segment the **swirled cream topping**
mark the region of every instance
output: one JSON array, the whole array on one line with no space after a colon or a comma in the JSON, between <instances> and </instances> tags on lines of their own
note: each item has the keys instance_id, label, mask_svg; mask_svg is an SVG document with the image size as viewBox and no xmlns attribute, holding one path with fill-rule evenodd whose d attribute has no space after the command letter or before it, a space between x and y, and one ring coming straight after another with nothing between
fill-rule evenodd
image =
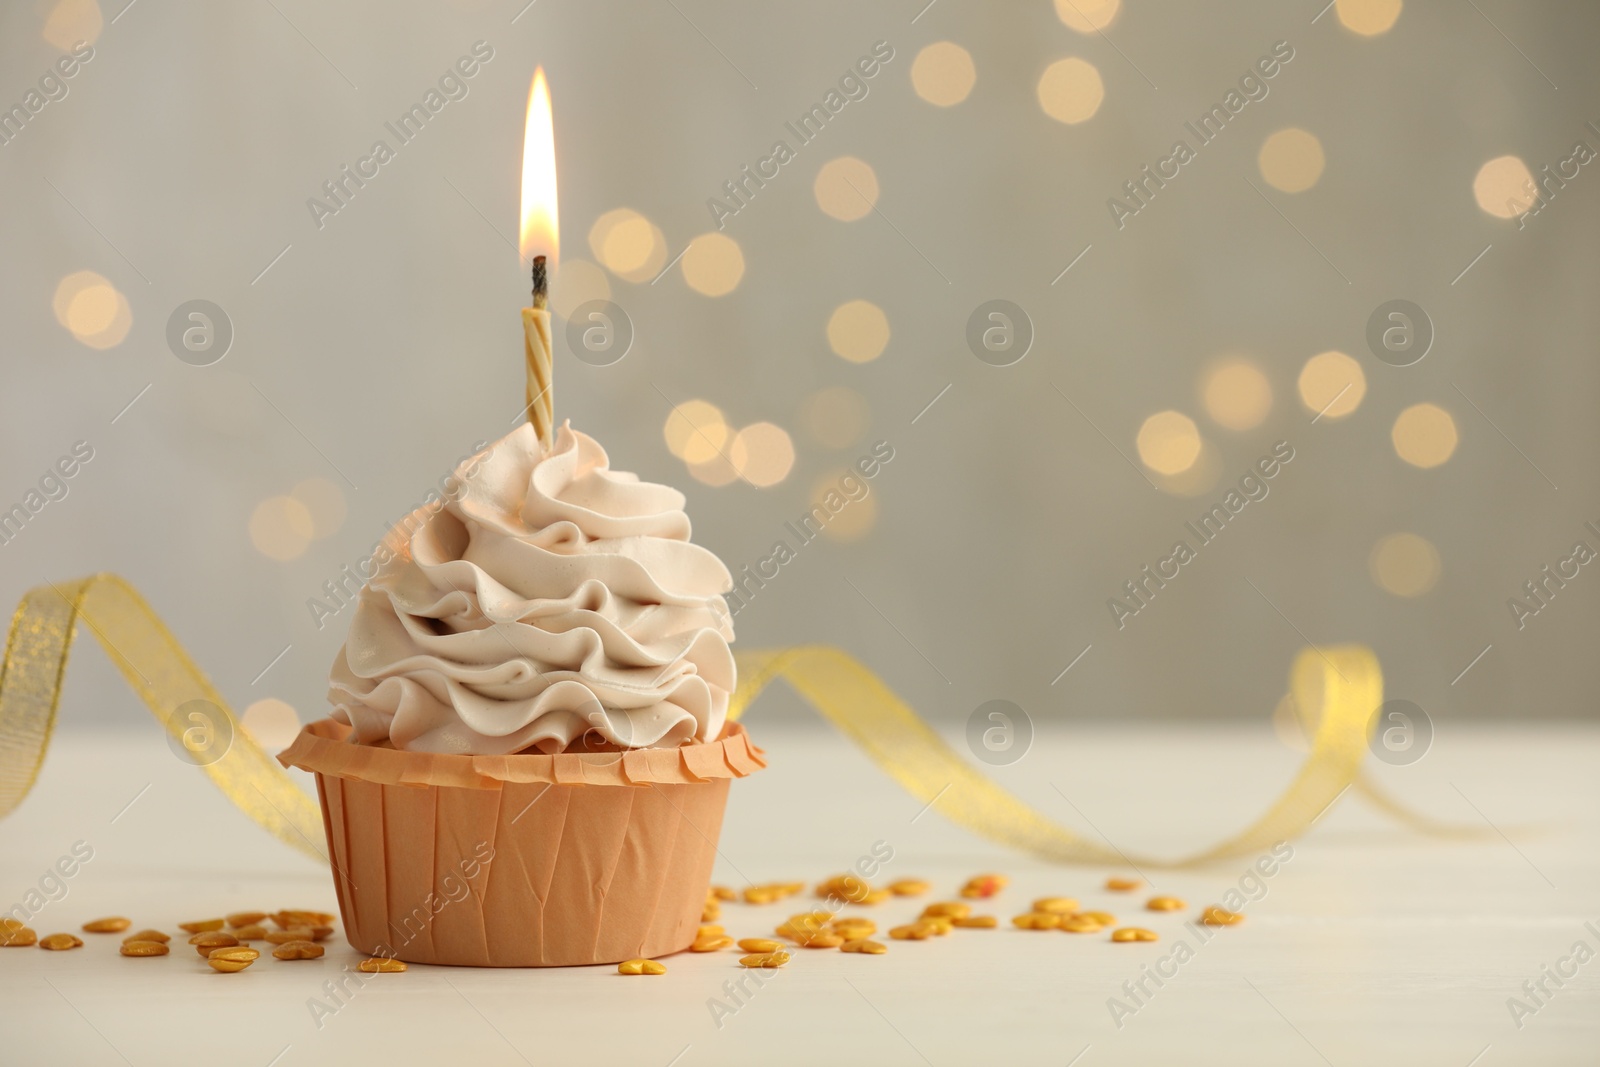
<instances>
[{"instance_id":1,"label":"swirled cream topping","mask_svg":"<svg viewBox=\"0 0 1600 1067\"><path fill-rule=\"evenodd\" d=\"M598 740L624 748L669 747L719 736L735 681L731 618L721 595L732 588L731 574L714 554L692 543L682 493L609 468L608 456L594 440L564 424L548 452L526 424L461 464L448 498L415 511L390 532L377 556L378 572L361 591L351 628L330 676L333 717L354 726L354 741L422 752L484 754L561 751L581 740L589 748Z\"/></svg>"}]
</instances>

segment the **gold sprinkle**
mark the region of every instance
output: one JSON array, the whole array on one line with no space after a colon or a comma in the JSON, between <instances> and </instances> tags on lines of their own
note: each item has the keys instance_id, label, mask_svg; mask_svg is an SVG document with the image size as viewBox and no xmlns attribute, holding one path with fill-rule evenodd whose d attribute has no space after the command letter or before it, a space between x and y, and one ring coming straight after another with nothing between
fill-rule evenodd
<instances>
[{"instance_id":1,"label":"gold sprinkle","mask_svg":"<svg viewBox=\"0 0 1600 1067\"><path fill-rule=\"evenodd\" d=\"M259 957L260 953L252 948L240 946L214 948L207 958L208 964L214 969L222 973L236 973L250 967Z\"/></svg>"},{"instance_id":2,"label":"gold sprinkle","mask_svg":"<svg viewBox=\"0 0 1600 1067\"><path fill-rule=\"evenodd\" d=\"M863 903L874 891L866 881L854 875L847 874L831 877L817 886L816 895L823 898L834 897L853 903Z\"/></svg>"},{"instance_id":3,"label":"gold sprinkle","mask_svg":"<svg viewBox=\"0 0 1600 1067\"><path fill-rule=\"evenodd\" d=\"M845 943L845 938L835 933L820 932L798 942L801 946L809 948L834 948L839 947Z\"/></svg>"},{"instance_id":4,"label":"gold sprinkle","mask_svg":"<svg viewBox=\"0 0 1600 1067\"><path fill-rule=\"evenodd\" d=\"M1076 911L1078 907L1078 901L1072 898L1060 897L1047 897L1035 900L1032 905L1032 910L1036 912L1063 913L1070 913Z\"/></svg>"},{"instance_id":5,"label":"gold sprinkle","mask_svg":"<svg viewBox=\"0 0 1600 1067\"><path fill-rule=\"evenodd\" d=\"M786 951L779 950L771 952L746 955L740 958L740 964L747 968L763 968L770 969L782 967L790 961L791 957Z\"/></svg>"},{"instance_id":6,"label":"gold sprinkle","mask_svg":"<svg viewBox=\"0 0 1600 1067\"><path fill-rule=\"evenodd\" d=\"M849 953L874 954L883 954L887 953L887 947L876 941L861 939L863 940L848 941L839 947L841 951Z\"/></svg>"},{"instance_id":7,"label":"gold sprinkle","mask_svg":"<svg viewBox=\"0 0 1600 1067\"><path fill-rule=\"evenodd\" d=\"M0 932L0 947L26 947L34 945L37 941L37 933L32 929L22 925L11 930Z\"/></svg>"},{"instance_id":8,"label":"gold sprinkle","mask_svg":"<svg viewBox=\"0 0 1600 1067\"><path fill-rule=\"evenodd\" d=\"M44 950L57 951L68 950L82 947L84 942L74 935L67 933L59 933L49 935L39 940L39 947Z\"/></svg>"},{"instance_id":9,"label":"gold sprinkle","mask_svg":"<svg viewBox=\"0 0 1600 1067\"><path fill-rule=\"evenodd\" d=\"M621 962L618 966L618 973L624 975L659 975L667 973L666 967L658 961L651 959L637 958Z\"/></svg>"},{"instance_id":10,"label":"gold sprinkle","mask_svg":"<svg viewBox=\"0 0 1600 1067\"><path fill-rule=\"evenodd\" d=\"M237 938L226 932L217 931L207 933L197 934L190 938L188 943L196 948L199 955L206 958L213 950L236 946L240 943Z\"/></svg>"},{"instance_id":11,"label":"gold sprinkle","mask_svg":"<svg viewBox=\"0 0 1600 1067\"><path fill-rule=\"evenodd\" d=\"M777 932L806 947L836 947L844 940L842 936L828 931L820 926L814 927L802 924L786 923L778 927Z\"/></svg>"},{"instance_id":12,"label":"gold sprinkle","mask_svg":"<svg viewBox=\"0 0 1600 1067\"><path fill-rule=\"evenodd\" d=\"M868 919L851 917L836 920L829 925L827 932L836 934L843 938L846 942L865 939L877 931L877 925Z\"/></svg>"},{"instance_id":13,"label":"gold sprinkle","mask_svg":"<svg viewBox=\"0 0 1600 1067\"><path fill-rule=\"evenodd\" d=\"M1217 906L1209 906L1202 911L1201 922L1206 925L1213 926L1225 926L1236 925L1244 920L1244 914L1230 911Z\"/></svg>"},{"instance_id":14,"label":"gold sprinkle","mask_svg":"<svg viewBox=\"0 0 1600 1067\"><path fill-rule=\"evenodd\" d=\"M157 941L137 940L130 940L122 943L120 950L122 956L141 957L167 955L170 950L166 943Z\"/></svg>"},{"instance_id":15,"label":"gold sprinkle","mask_svg":"<svg viewBox=\"0 0 1600 1067\"><path fill-rule=\"evenodd\" d=\"M407 964L400 960L388 957L373 957L362 961L357 965L360 971L368 973L399 973L407 970Z\"/></svg>"},{"instance_id":16,"label":"gold sprinkle","mask_svg":"<svg viewBox=\"0 0 1600 1067\"><path fill-rule=\"evenodd\" d=\"M276 959L285 960L315 959L322 957L325 951L321 945L308 941L293 941L278 945L273 949L272 954Z\"/></svg>"}]
</instances>

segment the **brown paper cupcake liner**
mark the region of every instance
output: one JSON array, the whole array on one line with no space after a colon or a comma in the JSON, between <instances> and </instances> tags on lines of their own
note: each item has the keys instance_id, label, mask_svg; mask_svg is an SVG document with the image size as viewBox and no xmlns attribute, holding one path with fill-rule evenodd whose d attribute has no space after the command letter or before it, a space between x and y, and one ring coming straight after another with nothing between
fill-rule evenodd
<instances>
[{"instance_id":1,"label":"brown paper cupcake liner","mask_svg":"<svg viewBox=\"0 0 1600 1067\"><path fill-rule=\"evenodd\" d=\"M693 941L705 902L730 781L766 766L740 725L731 723L717 741L671 749L553 755L472 756L411 753L347 743L350 728L327 718L308 725L278 760L315 773L346 937L355 949L411 962L479 966L559 966L609 963L682 951Z\"/></svg>"}]
</instances>

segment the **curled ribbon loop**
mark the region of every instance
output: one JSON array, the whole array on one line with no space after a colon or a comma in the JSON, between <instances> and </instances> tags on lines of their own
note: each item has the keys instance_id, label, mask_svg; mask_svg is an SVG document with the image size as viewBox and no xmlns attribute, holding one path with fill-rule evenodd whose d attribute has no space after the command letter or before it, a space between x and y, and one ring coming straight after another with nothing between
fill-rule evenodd
<instances>
[{"instance_id":1,"label":"curled ribbon loop","mask_svg":"<svg viewBox=\"0 0 1600 1067\"><path fill-rule=\"evenodd\" d=\"M858 744L886 772L915 797L975 833L1056 862L1166 868L1196 866L1226 857L1258 853L1302 833L1354 783L1389 814L1427 832L1453 832L1385 797L1359 775L1371 718L1382 702L1382 674L1374 653L1360 645L1300 651L1291 670L1291 695L1313 747L1295 779L1263 815L1240 833L1200 853L1178 860L1133 855L1088 840L1028 806L975 770L870 671L841 650L822 646L801 647L738 654L739 686L730 704L729 719L736 719L774 678L786 680L817 711Z\"/></svg>"},{"instance_id":2,"label":"curled ribbon loop","mask_svg":"<svg viewBox=\"0 0 1600 1067\"><path fill-rule=\"evenodd\" d=\"M1353 784L1384 812L1426 833L1477 833L1440 824L1407 809L1361 776L1370 720L1382 701L1382 674L1373 652L1360 646L1302 650L1291 668L1291 695L1313 747L1295 779L1260 818L1232 838L1182 860L1131 856L1083 837L1018 800L971 767L875 675L847 653L824 645L739 653L739 683L727 716L735 721L773 680L783 679L914 796L955 822L981 835L1056 862L1163 867L1193 866L1230 856L1260 852L1304 832ZM200 763L203 770L237 807L280 840L326 863L319 806L244 732L232 710L137 591L116 575L105 574L34 588L23 598L13 619L0 672L0 819L18 807L35 782L53 730L73 636L80 621L89 628L130 686L178 744L185 744L186 722L179 710L203 700L232 741L218 757Z\"/></svg>"},{"instance_id":3,"label":"curled ribbon loop","mask_svg":"<svg viewBox=\"0 0 1600 1067\"><path fill-rule=\"evenodd\" d=\"M127 682L180 746L189 722L177 712L193 701L205 701L212 725L231 740L224 752L200 765L216 786L237 806L278 839L326 863L320 809L243 730L232 710L137 591L116 575L102 574L70 582L40 586L26 593L13 617L0 676L0 819L18 807L36 780L54 725L72 642L80 620L88 627Z\"/></svg>"}]
</instances>

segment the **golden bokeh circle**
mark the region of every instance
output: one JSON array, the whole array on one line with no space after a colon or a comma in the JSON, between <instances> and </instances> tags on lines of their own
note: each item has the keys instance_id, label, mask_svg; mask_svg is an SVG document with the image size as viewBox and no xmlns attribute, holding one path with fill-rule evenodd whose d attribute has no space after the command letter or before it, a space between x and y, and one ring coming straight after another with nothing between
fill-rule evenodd
<instances>
[{"instance_id":1,"label":"golden bokeh circle","mask_svg":"<svg viewBox=\"0 0 1600 1067\"><path fill-rule=\"evenodd\" d=\"M1459 440L1457 427L1451 414L1435 404L1424 402L1407 407L1398 416L1392 428L1391 436L1397 455L1406 462L1423 469L1437 467L1449 460L1456 448Z\"/></svg>"},{"instance_id":2,"label":"golden bokeh circle","mask_svg":"<svg viewBox=\"0 0 1600 1067\"><path fill-rule=\"evenodd\" d=\"M1258 155L1258 167L1264 181L1280 191L1294 193L1305 191L1317 183L1325 167L1325 158L1320 139L1301 128L1289 127L1271 134L1263 143Z\"/></svg>"},{"instance_id":3,"label":"golden bokeh circle","mask_svg":"<svg viewBox=\"0 0 1600 1067\"><path fill-rule=\"evenodd\" d=\"M1395 23L1402 11L1403 0L1336 0L1336 13L1340 23L1353 32L1365 36L1375 36L1387 32Z\"/></svg>"},{"instance_id":4,"label":"golden bokeh circle","mask_svg":"<svg viewBox=\"0 0 1600 1067\"><path fill-rule=\"evenodd\" d=\"M1483 164L1474 178L1473 193L1479 208L1492 216L1505 219L1515 218L1529 209L1536 199L1536 189L1532 173L1522 159L1514 155L1504 155L1490 160Z\"/></svg>"},{"instance_id":5,"label":"golden bokeh circle","mask_svg":"<svg viewBox=\"0 0 1600 1067\"><path fill-rule=\"evenodd\" d=\"M680 262L685 281L694 291L713 297L725 295L737 287L745 271L745 261L738 243L726 235L716 232L709 232L696 237L691 241Z\"/></svg>"},{"instance_id":6,"label":"golden bokeh circle","mask_svg":"<svg viewBox=\"0 0 1600 1067\"><path fill-rule=\"evenodd\" d=\"M57 0L46 19L41 34L44 40L58 51L64 53L70 52L80 43L94 44L98 39L105 25L103 14L96 0Z\"/></svg>"},{"instance_id":7,"label":"golden bokeh circle","mask_svg":"<svg viewBox=\"0 0 1600 1067\"><path fill-rule=\"evenodd\" d=\"M75 334L76 339L87 346L99 350L109 349L119 344L127 337L132 325L131 311L125 296L119 291L115 291L115 313L109 325L104 329L94 333L83 333Z\"/></svg>"},{"instance_id":8,"label":"golden bokeh circle","mask_svg":"<svg viewBox=\"0 0 1600 1067\"><path fill-rule=\"evenodd\" d=\"M940 107L950 107L965 101L975 85L976 69L971 55L964 47L949 41L938 41L923 48L914 59L911 69L911 77L914 90L921 99Z\"/></svg>"},{"instance_id":9,"label":"golden bokeh circle","mask_svg":"<svg viewBox=\"0 0 1600 1067\"><path fill-rule=\"evenodd\" d=\"M285 561L296 559L305 552L315 532L315 525L311 515L303 503L289 496L281 495L264 499L254 510L249 521L249 534L254 547L264 555L274 560Z\"/></svg>"},{"instance_id":10,"label":"golden bokeh circle","mask_svg":"<svg viewBox=\"0 0 1600 1067\"><path fill-rule=\"evenodd\" d=\"M711 463L719 459L727 459L727 449L733 430L724 422L719 421L711 423L701 423L685 436L682 445L682 458L690 465Z\"/></svg>"},{"instance_id":11,"label":"golden bokeh circle","mask_svg":"<svg viewBox=\"0 0 1600 1067\"><path fill-rule=\"evenodd\" d=\"M649 220L630 209L616 209L601 216L590 232L596 253L607 267L614 272L623 273L638 269L647 259L652 245Z\"/></svg>"},{"instance_id":12,"label":"golden bokeh circle","mask_svg":"<svg viewBox=\"0 0 1600 1067\"><path fill-rule=\"evenodd\" d=\"M728 449L728 458L741 478L752 485L765 488L779 484L787 477L794 464L795 452L790 435L780 427L770 422L758 422L745 427L735 435Z\"/></svg>"},{"instance_id":13,"label":"golden bokeh circle","mask_svg":"<svg viewBox=\"0 0 1600 1067\"><path fill-rule=\"evenodd\" d=\"M67 275L58 283L52 298L52 309L59 323L80 342L92 348L103 350L122 343L132 326L131 311L125 296L105 277L95 272L84 270Z\"/></svg>"},{"instance_id":14,"label":"golden bokeh circle","mask_svg":"<svg viewBox=\"0 0 1600 1067\"><path fill-rule=\"evenodd\" d=\"M694 450L695 455L701 456L708 450L714 454L728 434L725 418L720 408L706 400L691 399L675 407L667 416L663 430L664 439L670 452L678 458L688 460L691 441L698 442Z\"/></svg>"},{"instance_id":15,"label":"golden bokeh circle","mask_svg":"<svg viewBox=\"0 0 1600 1067\"><path fill-rule=\"evenodd\" d=\"M74 298L86 289L97 286L111 286L110 281L94 271L84 270L65 275L57 284L52 299L52 310L59 324L70 332L72 328L68 316L68 311Z\"/></svg>"},{"instance_id":16,"label":"golden bokeh circle","mask_svg":"<svg viewBox=\"0 0 1600 1067\"><path fill-rule=\"evenodd\" d=\"M1070 29L1083 34L1093 34L1111 25L1119 12L1121 0L1055 0L1055 10L1060 21Z\"/></svg>"},{"instance_id":17,"label":"golden bokeh circle","mask_svg":"<svg viewBox=\"0 0 1600 1067\"><path fill-rule=\"evenodd\" d=\"M801 410L801 423L813 439L825 447L840 449L856 444L863 437L870 422L871 414L867 399L855 390L842 386L820 389L805 400Z\"/></svg>"},{"instance_id":18,"label":"golden bokeh circle","mask_svg":"<svg viewBox=\"0 0 1600 1067\"><path fill-rule=\"evenodd\" d=\"M1136 447L1142 462L1153 471L1163 475L1178 475L1193 466L1201 454L1201 439L1197 428L1192 419L1178 411L1166 410L1151 415L1143 422L1136 436Z\"/></svg>"},{"instance_id":19,"label":"golden bokeh circle","mask_svg":"<svg viewBox=\"0 0 1600 1067\"><path fill-rule=\"evenodd\" d=\"M118 312L119 294L115 288L107 284L95 284L81 289L72 299L67 309L67 327L74 335L79 336L99 334L109 328L115 320Z\"/></svg>"},{"instance_id":20,"label":"golden bokeh circle","mask_svg":"<svg viewBox=\"0 0 1600 1067\"><path fill-rule=\"evenodd\" d=\"M1104 98L1104 86L1097 68L1079 57L1069 57L1050 64L1039 79L1036 90L1038 100L1042 109L1049 117L1069 125L1082 123L1095 115Z\"/></svg>"},{"instance_id":21,"label":"golden bokeh circle","mask_svg":"<svg viewBox=\"0 0 1600 1067\"><path fill-rule=\"evenodd\" d=\"M1210 493L1220 483L1223 472L1221 452L1209 441L1202 437L1198 454L1190 466L1174 474L1168 474L1152 471L1152 480L1160 490L1178 497L1191 498Z\"/></svg>"},{"instance_id":22,"label":"golden bokeh circle","mask_svg":"<svg viewBox=\"0 0 1600 1067\"><path fill-rule=\"evenodd\" d=\"M1411 598L1421 596L1434 587L1440 575L1442 567L1438 551L1429 540L1411 532L1398 532L1380 539L1374 546L1369 556L1369 571L1374 582L1383 590L1398 597Z\"/></svg>"},{"instance_id":23,"label":"golden bokeh circle","mask_svg":"<svg viewBox=\"0 0 1600 1067\"><path fill-rule=\"evenodd\" d=\"M1201 399L1206 411L1214 421L1230 430L1245 431L1259 426L1270 412L1273 401L1272 389L1264 373L1252 362L1238 357L1217 362L1207 373L1202 384Z\"/></svg>"},{"instance_id":24,"label":"golden bokeh circle","mask_svg":"<svg viewBox=\"0 0 1600 1067\"><path fill-rule=\"evenodd\" d=\"M1365 396L1366 384L1364 372L1356 360L1340 351L1327 351L1314 356L1306 362L1299 376L1298 389L1302 404L1320 418L1335 420L1345 417L1357 409Z\"/></svg>"},{"instance_id":25,"label":"golden bokeh circle","mask_svg":"<svg viewBox=\"0 0 1600 1067\"><path fill-rule=\"evenodd\" d=\"M658 227L646 217L630 208L617 208L602 214L591 227L588 237L590 248L596 259L610 271L626 280L636 282L653 280L667 259L665 241Z\"/></svg>"},{"instance_id":26,"label":"golden bokeh circle","mask_svg":"<svg viewBox=\"0 0 1600 1067\"><path fill-rule=\"evenodd\" d=\"M871 212L879 197L879 185L874 169L861 159L849 155L830 160L819 169L812 189L819 208L830 217L843 221L854 221L866 216Z\"/></svg>"},{"instance_id":27,"label":"golden bokeh circle","mask_svg":"<svg viewBox=\"0 0 1600 1067\"><path fill-rule=\"evenodd\" d=\"M827 334L830 346L834 353L842 358L855 363L870 362L882 354L890 338L890 330L886 315L881 308L871 302L859 299L846 302L834 310L827 325Z\"/></svg>"}]
</instances>

